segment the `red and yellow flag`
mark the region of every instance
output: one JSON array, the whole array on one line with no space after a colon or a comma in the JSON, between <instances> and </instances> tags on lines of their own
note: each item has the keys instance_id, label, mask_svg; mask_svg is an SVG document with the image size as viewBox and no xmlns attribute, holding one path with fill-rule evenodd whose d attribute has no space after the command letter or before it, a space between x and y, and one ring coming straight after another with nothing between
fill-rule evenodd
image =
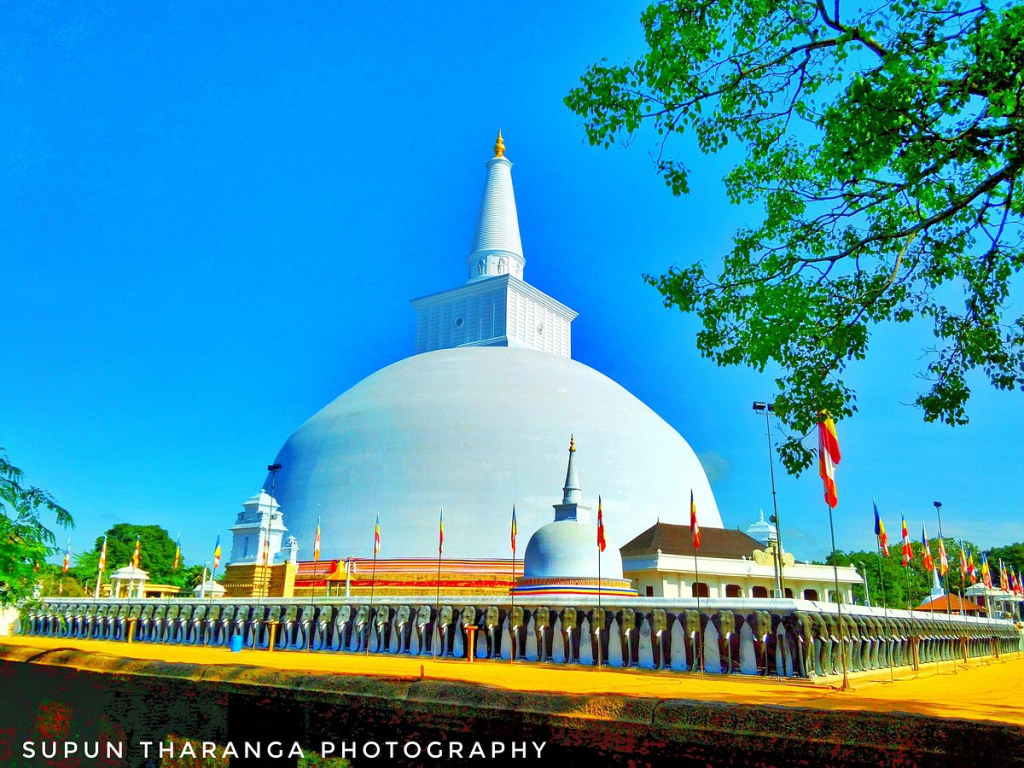
<instances>
[{"instance_id":1,"label":"red and yellow flag","mask_svg":"<svg viewBox=\"0 0 1024 768\"><path fill-rule=\"evenodd\" d=\"M71 553L71 543L70 538L64 555L62 571L66 573L69 569Z\"/></svg>"},{"instance_id":2,"label":"red and yellow flag","mask_svg":"<svg viewBox=\"0 0 1024 768\"><path fill-rule=\"evenodd\" d=\"M511 549L514 556L516 552L517 527L515 503L513 506L511 522Z\"/></svg>"},{"instance_id":3,"label":"red and yellow flag","mask_svg":"<svg viewBox=\"0 0 1024 768\"><path fill-rule=\"evenodd\" d=\"M945 576L949 569L948 559L943 539L940 537L938 540L939 561L938 566L940 575Z\"/></svg>"},{"instance_id":4,"label":"red and yellow flag","mask_svg":"<svg viewBox=\"0 0 1024 768\"><path fill-rule=\"evenodd\" d=\"M318 520L313 549L313 559L315 564L319 560L321 548L321 520L318 516Z\"/></svg>"},{"instance_id":5,"label":"red and yellow flag","mask_svg":"<svg viewBox=\"0 0 1024 768\"><path fill-rule=\"evenodd\" d=\"M137 540L135 550L132 558L132 562L133 568L137 569L140 567L141 551L141 543L140 536L137 536Z\"/></svg>"},{"instance_id":6,"label":"red and yellow flag","mask_svg":"<svg viewBox=\"0 0 1024 768\"><path fill-rule=\"evenodd\" d=\"M934 566L927 537L926 528L924 523L922 528L923 562L925 569L930 572L934 570Z\"/></svg>"},{"instance_id":7,"label":"red and yellow flag","mask_svg":"<svg viewBox=\"0 0 1024 768\"><path fill-rule=\"evenodd\" d=\"M600 495L599 497L597 534L597 545L600 552L604 551L606 547L605 532L601 500Z\"/></svg>"},{"instance_id":8,"label":"red and yellow flag","mask_svg":"<svg viewBox=\"0 0 1024 768\"><path fill-rule=\"evenodd\" d=\"M375 518L374 541L373 555L376 558L380 550L381 543L379 519L379 511Z\"/></svg>"},{"instance_id":9,"label":"red and yellow flag","mask_svg":"<svg viewBox=\"0 0 1024 768\"><path fill-rule=\"evenodd\" d=\"M444 533L443 516L443 507L440 511L439 528L439 555L443 554Z\"/></svg>"},{"instance_id":10,"label":"red and yellow flag","mask_svg":"<svg viewBox=\"0 0 1024 768\"><path fill-rule=\"evenodd\" d=\"M903 514L901 512L902 530L902 560L904 567L908 567L913 557L912 547L910 542L908 528Z\"/></svg>"},{"instance_id":11,"label":"red and yellow flag","mask_svg":"<svg viewBox=\"0 0 1024 768\"><path fill-rule=\"evenodd\" d=\"M690 522L692 541L693 546L695 550L699 549L701 544L700 531L698 523L696 506L692 489L691 490L690 515Z\"/></svg>"},{"instance_id":12,"label":"red and yellow flag","mask_svg":"<svg viewBox=\"0 0 1024 768\"><path fill-rule=\"evenodd\" d=\"M101 573L106 569L107 547L107 538L105 535L101 551L98 565L98 569Z\"/></svg>"},{"instance_id":13,"label":"red and yellow flag","mask_svg":"<svg viewBox=\"0 0 1024 768\"><path fill-rule=\"evenodd\" d=\"M875 532L879 549L886 558L890 556L888 548L888 539L885 527L882 521L877 507L877 503L873 501L875 520Z\"/></svg>"},{"instance_id":14,"label":"red and yellow flag","mask_svg":"<svg viewBox=\"0 0 1024 768\"><path fill-rule=\"evenodd\" d=\"M180 564L180 557L181 553L180 544L180 532L176 541L176 549L172 567L172 572L177 570Z\"/></svg>"},{"instance_id":15,"label":"red and yellow flag","mask_svg":"<svg viewBox=\"0 0 1024 768\"><path fill-rule=\"evenodd\" d=\"M838 441L833 420L825 411L820 411L819 418L823 419L818 423L819 433L819 455L820 475L824 483L825 502L833 509L838 505L838 499L835 478L835 467L840 463L841 457Z\"/></svg>"}]
</instances>

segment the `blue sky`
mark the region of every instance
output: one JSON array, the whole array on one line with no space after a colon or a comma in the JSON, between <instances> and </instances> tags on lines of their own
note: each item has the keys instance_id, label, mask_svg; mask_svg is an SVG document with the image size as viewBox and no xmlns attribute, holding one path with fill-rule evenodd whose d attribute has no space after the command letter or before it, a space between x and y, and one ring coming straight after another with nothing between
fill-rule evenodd
<instances>
[{"instance_id":1,"label":"blue sky","mask_svg":"<svg viewBox=\"0 0 1024 768\"><path fill-rule=\"evenodd\" d=\"M773 378L747 369L718 369L695 352L695 319L667 309L640 274L723 254L736 227L757 213L727 204L721 182L731 156L704 158L689 144L676 145L693 170L689 197L675 199L656 175L643 136L629 148L593 149L561 100L593 60L621 61L641 52L640 3L538 3L497 9L470 3L371 11L356 4L140 3L11 4L0 19L0 247L3 353L0 357L0 442L31 483L49 489L76 519L72 548L79 552L114 522L157 523L178 534L189 562L208 560L218 528L224 535L288 435L309 416L366 375L412 352L414 314L407 300L461 284L487 160L500 124L513 167L529 282L577 310L573 356L618 381L671 423L705 460L725 525L745 527L771 505L764 422L751 412L751 400L772 398ZM933 500L942 500L945 532L988 546L1024 539L1019 468L1024 460L1021 394L993 392L976 377L968 428L925 424L912 406L929 331L913 324L876 333L868 359L844 377L858 390L860 414L838 427L844 458L838 472L837 544L846 550L873 547L871 499L875 497L891 532L905 510L914 538L925 519L935 534ZM777 490L788 548L800 559L824 557L830 547L826 511L815 472L794 480L780 471Z\"/></svg>"}]
</instances>

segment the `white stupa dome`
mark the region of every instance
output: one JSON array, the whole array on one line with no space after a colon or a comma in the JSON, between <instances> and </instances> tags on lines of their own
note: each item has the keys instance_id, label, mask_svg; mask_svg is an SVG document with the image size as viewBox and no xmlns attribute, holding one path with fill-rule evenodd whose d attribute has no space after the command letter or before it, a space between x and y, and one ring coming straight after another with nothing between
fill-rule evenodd
<instances>
[{"instance_id":1,"label":"white stupa dome","mask_svg":"<svg viewBox=\"0 0 1024 768\"><path fill-rule=\"evenodd\" d=\"M604 518L609 540L626 542L659 520L686 520L691 487L705 526L722 527L708 480L693 450L674 429L618 384L594 370L568 358L534 350L505 347L474 347L431 352L404 359L364 379L302 425L288 440L277 457L276 495L290 532L300 541L300 557L310 559L318 516L322 517L323 556L367 556L371 553L375 515L380 514L383 557L412 557L437 555L439 509L444 508L446 557L510 557L510 519L513 502L517 505L518 529L523 540L551 519L551 497L563 483L566 437L575 434L588 495L583 502L595 508L599 493L604 499Z\"/></svg>"},{"instance_id":2,"label":"white stupa dome","mask_svg":"<svg viewBox=\"0 0 1024 768\"><path fill-rule=\"evenodd\" d=\"M571 359L572 309L525 282L523 255L509 162L500 135L487 167L481 211L468 260L469 279L463 286L413 300L417 316L415 355L387 367L361 381L300 426L277 454L276 497L289 530L298 539L301 559L310 559L319 516L323 557L365 557L372 553L375 517L381 518L381 557L437 557L440 510L444 509L445 558L510 558L510 521L513 504L517 507L519 545L551 519L551 497L562 485L566 440L574 433L580 452L580 471L589 494L578 502L596 509L598 493L603 497L607 541L625 542L660 520L686 522L691 489L706 527L721 527L721 519L705 473L692 449L674 429L626 390L602 374ZM273 487L269 475L262 487Z\"/></svg>"},{"instance_id":3,"label":"white stupa dome","mask_svg":"<svg viewBox=\"0 0 1024 768\"><path fill-rule=\"evenodd\" d=\"M531 537L525 553L523 577L527 579L569 578L623 579L621 557L617 549L610 544L601 555L600 575L597 561L598 551L596 546L597 524L570 520L560 520L549 523L541 528Z\"/></svg>"}]
</instances>

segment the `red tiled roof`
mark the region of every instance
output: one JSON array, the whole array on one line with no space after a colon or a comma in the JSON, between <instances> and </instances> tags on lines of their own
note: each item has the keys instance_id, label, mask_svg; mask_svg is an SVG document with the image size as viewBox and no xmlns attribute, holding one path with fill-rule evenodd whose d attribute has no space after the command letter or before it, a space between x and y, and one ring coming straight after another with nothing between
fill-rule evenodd
<instances>
[{"instance_id":1,"label":"red tiled roof","mask_svg":"<svg viewBox=\"0 0 1024 768\"><path fill-rule=\"evenodd\" d=\"M735 559L745 557L749 558L755 549L764 549L764 544L741 531L721 528L701 528L701 546L698 552L693 549L690 526L657 523L620 548L621 556L651 555L656 554L659 549L665 554L682 555Z\"/></svg>"}]
</instances>

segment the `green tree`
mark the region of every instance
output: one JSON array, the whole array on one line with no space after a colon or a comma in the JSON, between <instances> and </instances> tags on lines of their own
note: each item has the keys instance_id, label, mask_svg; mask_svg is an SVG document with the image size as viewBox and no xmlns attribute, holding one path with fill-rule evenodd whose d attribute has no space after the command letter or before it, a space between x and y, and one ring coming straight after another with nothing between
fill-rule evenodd
<instances>
[{"instance_id":1,"label":"green tree","mask_svg":"<svg viewBox=\"0 0 1024 768\"><path fill-rule=\"evenodd\" d=\"M642 13L647 52L633 63L615 66L603 61L590 67L565 103L582 118L591 145L630 141L645 123L657 132L656 168L676 195L689 192L687 165L673 154L672 136L692 132L702 153L716 153L732 141L744 146L744 159L723 179L731 202L761 204L761 223L740 229L720 268L698 262L644 278L662 293L665 305L696 313L702 323L697 349L719 364L778 369L775 412L789 430L779 454L791 473L808 467L814 456L799 440L812 429L821 408L842 419L856 412L855 393L841 378L849 363L866 357L870 332L877 326L922 317L931 323L936 341L922 376L929 383L916 399L927 421L967 423L968 373L979 368L997 389L1015 389L1024 385L1024 316L1013 317L1009 283L1023 263L1024 192L1020 177L1024 161L1024 8L1014 1L997 7L951 0L857 4L800 0L662 0Z\"/></svg>"},{"instance_id":2,"label":"green tree","mask_svg":"<svg viewBox=\"0 0 1024 768\"><path fill-rule=\"evenodd\" d=\"M994 563L997 568L1001 559L1008 569L1013 569L1017 574L1024 570L1024 542L1020 542L994 548L987 553L990 565Z\"/></svg>"},{"instance_id":3,"label":"green tree","mask_svg":"<svg viewBox=\"0 0 1024 768\"><path fill-rule=\"evenodd\" d=\"M49 493L37 487L25 486L22 471L10 463L5 450L0 446L0 607L7 606L31 595L37 579L37 567L58 550L54 533L44 524L41 514L48 513L57 525L66 529L73 527L73 519L69 512L57 503Z\"/></svg>"},{"instance_id":4,"label":"green tree","mask_svg":"<svg viewBox=\"0 0 1024 768\"><path fill-rule=\"evenodd\" d=\"M140 543L140 568L148 573L151 582L185 587L190 576L185 566L184 558L180 559L177 571L173 568L176 544L165 529L156 525L138 525L126 523L117 523L97 538L93 550L77 555L73 573L81 581L91 581L94 585L98 570L98 562L105 535L107 542L106 570L103 575L103 583L109 582L110 573L131 563L135 550L137 538Z\"/></svg>"}]
</instances>

